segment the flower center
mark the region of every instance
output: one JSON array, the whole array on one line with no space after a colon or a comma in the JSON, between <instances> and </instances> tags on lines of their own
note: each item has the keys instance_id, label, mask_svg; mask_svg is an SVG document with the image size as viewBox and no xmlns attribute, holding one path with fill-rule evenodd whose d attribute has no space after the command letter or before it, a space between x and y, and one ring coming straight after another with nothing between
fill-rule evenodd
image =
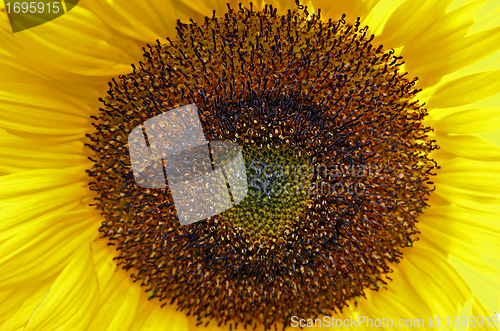
<instances>
[{"instance_id":1,"label":"flower center","mask_svg":"<svg viewBox=\"0 0 500 331\"><path fill-rule=\"evenodd\" d=\"M245 165L247 174L248 194L239 204L221 214L221 219L231 224L238 229L243 229L256 239L262 236L272 237L274 235L279 235L283 231L285 226L292 226L300 216L305 213L312 175L310 166L304 158L297 157L292 149L280 148L264 148L260 149L244 147Z\"/></svg>"},{"instance_id":2,"label":"flower center","mask_svg":"<svg viewBox=\"0 0 500 331\"><path fill-rule=\"evenodd\" d=\"M401 259L404 247L410 246L417 238L416 219L423 212L432 184L430 180L435 163L427 156L437 145L426 137L430 129L421 123L427 111L415 100L417 79L409 80L399 70L402 59L371 45L372 38L358 21L351 26L343 20L324 22L317 16L291 10L279 17L271 6L259 11L241 7L220 17L207 18L203 25L178 23L176 40L145 47L144 60L133 66L133 72L113 79L94 124L96 131L88 136L91 141L88 145L95 153L90 186L99 195L96 204L105 219L100 230L118 250L116 260L138 280L153 299L168 300L198 319L200 324L210 323L269 328L289 324L291 316L314 316L342 309L351 300L364 296L367 289L378 289L387 283L390 266ZM177 108L195 103L207 141L229 141L242 147L248 183L248 195L231 209L196 223L180 226L171 188L142 187L135 182L127 137L149 119Z\"/></svg>"}]
</instances>

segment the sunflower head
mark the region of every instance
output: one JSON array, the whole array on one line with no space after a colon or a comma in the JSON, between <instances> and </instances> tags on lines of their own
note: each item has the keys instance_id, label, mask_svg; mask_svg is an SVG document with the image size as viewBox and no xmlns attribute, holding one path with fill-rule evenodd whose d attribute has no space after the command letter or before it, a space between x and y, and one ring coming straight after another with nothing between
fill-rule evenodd
<instances>
[{"instance_id":1,"label":"sunflower head","mask_svg":"<svg viewBox=\"0 0 500 331\"><path fill-rule=\"evenodd\" d=\"M400 261L404 249L417 239L416 219L423 212L432 184L430 180L435 163L428 155L437 145L426 136L432 130L421 123L427 111L415 98L417 79L409 79L400 71L401 57L372 45L373 36L357 21L351 26L344 17L326 22L305 10L290 10L280 17L271 6L259 11L241 6L238 10L231 9L221 17L207 17L203 24L177 22L177 39L144 47L144 59L129 74L113 79L94 124L97 132L88 135L94 152L91 189L98 193L97 206L106 218L100 230L118 250L117 260L154 298L176 302L178 306L204 323L211 321L245 326L287 324L292 316L311 316L343 309L351 299L363 297L366 289L378 289L386 283L391 264ZM193 224L180 226L170 188L144 188L135 183L127 146L127 135L148 119L189 104L196 105L207 140L232 142L241 146L249 185L247 196L231 209Z\"/></svg>"}]
</instances>

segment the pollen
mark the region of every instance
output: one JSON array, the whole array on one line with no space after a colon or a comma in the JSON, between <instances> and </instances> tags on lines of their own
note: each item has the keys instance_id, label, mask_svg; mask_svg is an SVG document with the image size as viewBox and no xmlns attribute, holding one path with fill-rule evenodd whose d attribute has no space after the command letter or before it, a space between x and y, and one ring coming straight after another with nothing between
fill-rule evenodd
<instances>
[{"instance_id":1,"label":"pollen","mask_svg":"<svg viewBox=\"0 0 500 331\"><path fill-rule=\"evenodd\" d=\"M95 207L101 211L104 219L100 231L116 249L116 260L146 292L149 298L160 305L174 304L201 325L225 325L231 328L280 328L289 325L292 316L315 316L335 313L365 297L365 292L389 286L391 265L398 262L418 238L417 219L427 206L427 199L433 188L432 176L437 164L428 156L437 146L427 135L432 129L421 124L427 110L417 99L416 78L410 79L401 69L404 62L394 52L372 44L374 37L358 20L353 24L347 24L344 17L327 21L301 7L280 15L270 5L259 11L241 6L220 16L206 17L204 24L177 22L177 37L143 47L144 58L132 67L131 72L112 79L98 115L94 117L95 132L88 135L93 164L89 170L90 188L96 192ZM247 176L248 194L241 202L229 210L195 223L180 226L170 188L143 188L134 181L127 141L130 132L150 118L187 104L195 104L208 141L229 141L241 145Z\"/></svg>"}]
</instances>

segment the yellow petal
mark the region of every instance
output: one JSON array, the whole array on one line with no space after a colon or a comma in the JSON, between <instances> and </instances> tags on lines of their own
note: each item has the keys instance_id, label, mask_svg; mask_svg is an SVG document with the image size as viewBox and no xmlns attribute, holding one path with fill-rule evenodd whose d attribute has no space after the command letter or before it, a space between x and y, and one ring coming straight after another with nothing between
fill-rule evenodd
<instances>
[{"instance_id":1,"label":"yellow petal","mask_svg":"<svg viewBox=\"0 0 500 331\"><path fill-rule=\"evenodd\" d=\"M489 308L490 311L488 315L492 315L493 312L497 313L500 309L500 275L496 272L491 271L487 272L478 269L462 260L460 256L451 256L450 261L460 274L464 278L471 289L474 293L485 306Z\"/></svg>"},{"instance_id":2,"label":"yellow petal","mask_svg":"<svg viewBox=\"0 0 500 331\"><path fill-rule=\"evenodd\" d=\"M406 44L420 36L437 20L444 15L446 9L452 0L430 0L423 2L410 0L406 0L394 11L386 23L383 30L382 34L376 37L374 43L381 43L388 48L397 48Z\"/></svg>"},{"instance_id":3,"label":"yellow petal","mask_svg":"<svg viewBox=\"0 0 500 331\"><path fill-rule=\"evenodd\" d=\"M131 70L129 65L141 56L142 52L135 42L122 38L111 30L98 18L94 14L80 6L75 6L70 12L52 21L15 34L15 38L11 38L12 44L6 44L6 50L24 61L32 62L47 68L43 71L49 76L51 68L56 67L68 72L89 76L100 76L111 77Z\"/></svg>"},{"instance_id":4,"label":"yellow petal","mask_svg":"<svg viewBox=\"0 0 500 331\"><path fill-rule=\"evenodd\" d=\"M82 246L73 256L72 260L64 269L51 286L44 299L34 311L27 322L26 331L44 330L61 331L87 331L89 325L93 319L98 307L99 291L93 266L90 248L89 244Z\"/></svg>"},{"instance_id":5,"label":"yellow petal","mask_svg":"<svg viewBox=\"0 0 500 331\"><path fill-rule=\"evenodd\" d=\"M13 55L2 48L0 51L0 58L2 62L2 74L0 77L0 83L18 83L29 84L33 81L41 81L45 83L44 85L49 85L50 79L49 79L39 72L35 70L27 63L23 63L23 65L19 65L19 59ZM12 36L8 35L2 35L6 37L12 38Z\"/></svg>"},{"instance_id":6,"label":"yellow petal","mask_svg":"<svg viewBox=\"0 0 500 331\"><path fill-rule=\"evenodd\" d=\"M200 18L207 16L212 17L214 9L216 12L216 16L222 16L228 11L227 4L228 2L233 9L238 9L238 1L231 0L227 1L209 0L200 1L196 2L187 0L177 0L173 2L174 6L181 6L179 12L186 11L185 7L189 9L194 13L198 13L201 17L197 18L200 23Z\"/></svg>"},{"instance_id":7,"label":"yellow petal","mask_svg":"<svg viewBox=\"0 0 500 331\"><path fill-rule=\"evenodd\" d=\"M454 112L453 113L431 123L429 125L439 131L459 134L466 134L484 132L500 128L500 108L486 107Z\"/></svg>"},{"instance_id":8,"label":"yellow petal","mask_svg":"<svg viewBox=\"0 0 500 331\"><path fill-rule=\"evenodd\" d=\"M61 189L56 189L48 191L46 196L35 194L31 196L23 196L21 201L11 202L0 201L0 207L2 211L2 226L0 232L0 243L23 231L23 228L28 224L45 223L50 222L58 215L80 206L80 201L75 201L73 194L76 192L75 187L69 186Z\"/></svg>"},{"instance_id":9,"label":"yellow petal","mask_svg":"<svg viewBox=\"0 0 500 331\"><path fill-rule=\"evenodd\" d=\"M413 75L419 77L419 86L424 87L432 85L445 75L474 63L494 53L500 49L500 26L465 37L474 22L474 16L484 3L483 0L473 2L447 14L430 27L428 31L412 42L405 45L401 54L406 62L406 69Z\"/></svg>"},{"instance_id":10,"label":"yellow petal","mask_svg":"<svg viewBox=\"0 0 500 331\"><path fill-rule=\"evenodd\" d=\"M165 310L159 309L152 309L146 320L142 326L139 330L142 331L189 331L186 315L182 312L177 311L172 307L164 307ZM205 330L209 331L210 327Z\"/></svg>"},{"instance_id":11,"label":"yellow petal","mask_svg":"<svg viewBox=\"0 0 500 331\"><path fill-rule=\"evenodd\" d=\"M474 190L475 189L457 188L455 185L439 184L436 189L435 193L444 199L459 206L481 212L496 213L500 211L499 204L500 206L500 197L486 193L481 193Z\"/></svg>"},{"instance_id":12,"label":"yellow petal","mask_svg":"<svg viewBox=\"0 0 500 331\"><path fill-rule=\"evenodd\" d=\"M404 45L404 52L408 53L409 56L414 55L427 56L427 53L433 51L436 46L439 49L446 49L452 45L452 40L457 41L461 38L465 37L475 23L475 17L480 10L484 5L487 0L473 0L451 11L449 11L438 20L423 34L415 40ZM443 38L449 38L440 44L439 40Z\"/></svg>"},{"instance_id":13,"label":"yellow petal","mask_svg":"<svg viewBox=\"0 0 500 331\"><path fill-rule=\"evenodd\" d=\"M84 170L88 167L88 163L76 167L61 169L42 169L32 170L0 177L0 199L0 204L18 196L45 191L46 195L50 197L50 193L46 192L46 190L70 185L76 183L81 187L86 187L89 179ZM83 195L89 194L87 190L82 194L81 190L76 190L72 198L77 199Z\"/></svg>"},{"instance_id":14,"label":"yellow petal","mask_svg":"<svg viewBox=\"0 0 500 331\"><path fill-rule=\"evenodd\" d=\"M21 138L11 134L4 130L0 129L0 158L2 162L0 165L0 175L4 175L12 172L16 172L33 169L46 168L53 168L53 169L70 167L88 162L85 147L83 143L79 141L63 142L41 142L37 140Z\"/></svg>"},{"instance_id":15,"label":"yellow petal","mask_svg":"<svg viewBox=\"0 0 500 331\"><path fill-rule=\"evenodd\" d=\"M88 328L90 330L99 330L115 331L128 330L135 317L139 300L140 293L143 288L138 284L134 284L129 276L125 273L120 273L119 275L115 275L105 288L101 288L101 298L98 311L92 322Z\"/></svg>"},{"instance_id":16,"label":"yellow petal","mask_svg":"<svg viewBox=\"0 0 500 331\"><path fill-rule=\"evenodd\" d=\"M440 86L429 101L428 107L433 108L445 108L466 105L481 100L494 95L500 92L500 70L492 70L490 71L473 74L450 81Z\"/></svg>"},{"instance_id":17,"label":"yellow petal","mask_svg":"<svg viewBox=\"0 0 500 331\"><path fill-rule=\"evenodd\" d=\"M24 300L17 305L17 310L7 316L5 322L0 325L0 331L24 331L27 323L30 317L37 308L43 301L45 299L50 288L51 283L41 285L37 284L28 284L22 287L31 291L30 295L25 296L21 293L14 293L11 299L13 301Z\"/></svg>"},{"instance_id":18,"label":"yellow petal","mask_svg":"<svg viewBox=\"0 0 500 331\"><path fill-rule=\"evenodd\" d=\"M396 279L391 275L394 281L389 283L388 290L381 289L373 295L369 295L367 301L367 305L360 304L362 311L359 315L364 317L365 322L363 324L359 323L358 325L363 327L364 330L373 330L376 322L367 322L368 318L372 320L379 319L392 320L391 324L387 321L385 327L375 328L381 330L393 330L397 327L397 330L414 330L413 325L405 324L405 319L410 319L412 324L417 323L424 324L419 320L426 317L428 322L428 316L433 313L426 304L416 295L406 296L396 290L403 288L400 286L394 286L397 288L393 290L391 288ZM404 284L411 287L408 280L404 279ZM354 328L346 328L346 330L351 330ZM357 321L360 321L359 316Z\"/></svg>"},{"instance_id":19,"label":"yellow petal","mask_svg":"<svg viewBox=\"0 0 500 331\"><path fill-rule=\"evenodd\" d=\"M500 147L500 129L495 129L497 130L493 130L486 132L478 133L477 135L479 136L490 143L498 147Z\"/></svg>"},{"instance_id":20,"label":"yellow petal","mask_svg":"<svg viewBox=\"0 0 500 331\"><path fill-rule=\"evenodd\" d=\"M81 109L93 112L103 105L98 100L99 97L105 94L109 77L90 77L72 73L65 71L58 67L54 67L32 61L24 61L21 66L17 57L9 53L4 50L0 50L0 60L2 64L2 75L0 75L0 84L25 84L27 88L34 85L58 91L65 92L59 96L65 100L65 94L70 95L78 101L78 105ZM58 97L57 93L50 96Z\"/></svg>"},{"instance_id":21,"label":"yellow petal","mask_svg":"<svg viewBox=\"0 0 500 331\"><path fill-rule=\"evenodd\" d=\"M424 245L417 246L421 243L417 242L414 250L405 255L404 259L409 261L404 266L404 274L408 279L411 286L417 290L418 294L422 299L431 309L433 313L439 316L456 316L459 308L458 305L463 305L468 301L471 296L471 291L465 282L447 259L438 251L430 246L423 247ZM439 296L439 300L435 299Z\"/></svg>"},{"instance_id":22,"label":"yellow petal","mask_svg":"<svg viewBox=\"0 0 500 331\"><path fill-rule=\"evenodd\" d=\"M4 289L29 281L45 279L51 277L61 269L74 251L84 243L89 241L97 236L98 218L91 219L95 213L82 201L82 197L89 195L86 183L72 183L75 179L75 169L63 170L37 170L22 172L6 176L0 177L0 207L2 211L2 224L0 235L2 262L0 276L0 287ZM76 207L76 211L68 212ZM83 175L76 172L78 177Z\"/></svg>"},{"instance_id":23,"label":"yellow petal","mask_svg":"<svg viewBox=\"0 0 500 331\"><path fill-rule=\"evenodd\" d=\"M93 260L98 282L101 289L105 289L115 273L120 270L113 258L116 254L115 250L112 246L108 246L109 242L107 238L100 238L93 241L91 245L93 254Z\"/></svg>"},{"instance_id":24,"label":"yellow petal","mask_svg":"<svg viewBox=\"0 0 500 331\"><path fill-rule=\"evenodd\" d=\"M500 148L497 147L489 143L480 137L469 135L447 135L443 134L438 136L437 143L441 148L447 152L452 153L460 157L482 161L500 161Z\"/></svg>"},{"instance_id":25,"label":"yellow petal","mask_svg":"<svg viewBox=\"0 0 500 331\"><path fill-rule=\"evenodd\" d=\"M82 5L98 17L110 27L115 30L115 34L119 34L148 43L154 43L156 39L164 40L167 36L171 37L175 35L175 31L177 17L176 16L177 12L180 8L174 6L171 1L152 0L148 2L148 5L144 5L143 1L138 0L116 1L108 1L86 0Z\"/></svg>"},{"instance_id":26,"label":"yellow petal","mask_svg":"<svg viewBox=\"0 0 500 331\"><path fill-rule=\"evenodd\" d=\"M500 18L500 3L495 0L486 0L484 4L479 12L476 16L476 23L471 30L471 34L482 30L487 29L493 26L497 26Z\"/></svg>"},{"instance_id":27,"label":"yellow petal","mask_svg":"<svg viewBox=\"0 0 500 331\"><path fill-rule=\"evenodd\" d=\"M8 239L0 245L0 271L0 289L6 289L16 286L21 286L34 280L43 281L56 276L69 261L78 249L98 237L99 218L87 219L88 213L82 210L60 214L51 221L55 224L50 226L45 223L26 224L20 232Z\"/></svg>"},{"instance_id":28,"label":"yellow petal","mask_svg":"<svg viewBox=\"0 0 500 331\"><path fill-rule=\"evenodd\" d=\"M500 163L496 162L483 162L457 157L441 164L440 174L432 179L436 182L436 190L434 193L451 202L463 207L483 212L488 212L495 213L500 212L500 194L497 189L500 184Z\"/></svg>"},{"instance_id":29,"label":"yellow petal","mask_svg":"<svg viewBox=\"0 0 500 331\"><path fill-rule=\"evenodd\" d=\"M83 175L80 171L84 172L84 169L76 169L50 170L37 170L27 171L0 177L0 205L2 226L0 230L0 243L16 234L22 232L24 227L32 224L43 223L47 226L51 225L55 216L79 207L84 212L91 209L87 207L88 203L84 199L90 194L86 182L73 182Z\"/></svg>"},{"instance_id":30,"label":"yellow petal","mask_svg":"<svg viewBox=\"0 0 500 331\"><path fill-rule=\"evenodd\" d=\"M20 310L21 310L26 301L30 301L34 297L36 292L40 290L43 286L44 288L42 293L48 291L48 287L51 283L46 283L34 282L36 283L24 284L24 286L15 288L15 287L5 291L0 291L0 330L3 330L1 326L8 320L13 316ZM26 324L21 322L23 326Z\"/></svg>"},{"instance_id":31,"label":"yellow petal","mask_svg":"<svg viewBox=\"0 0 500 331\"><path fill-rule=\"evenodd\" d=\"M22 84L1 84L0 93L0 126L5 129L9 130L24 131L48 135L84 135L91 127L89 115L92 111L85 107L75 99L65 95L58 91L37 86L30 86Z\"/></svg>"},{"instance_id":32,"label":"yellow petal","mask_svg":"<svg viewBox=\"0 0 500 331\"><path fill-rule=\"evenodd\" d=\"M148 293L144 293L146 287L141 287L139 283L134 283L127 272L118 267L113 259L116 254L113 248L107 245L107 239L103 238L92 242L93 258L99 286L103 294L98 314L90 329L96 328L100 325L103 329L110 330L127 330L182 331L187 330L187 316L182 312L176 311L176 307L170 304L160 309L160 304L156 301L148 301ZM128 316L122 318L124 314Z\"/></svg>"},{"instance_id":33,"label":"yellow petal","mask_svg":"<svg viewBox=\"0 0 500 331\"><path fill-rule=\"evenodd\" d=\"M335 21L341 18L343 14L347 15L345 19L350 23L356 22L357 17L365 18L370 12L377 4L379 0L350 1L348 0L331 1L319 0L314 0L310 3L312 3L316 12L321 8L321 16L326 22L330 18Z\"/></svg>"},{"instance_id":34,"label":"yellow petal","mask_svg":"<svg viewBox=\"0 0 500 331\"><path fill-rule=\"evenodd\" d=\"M489 262L483 257L495 257L500 255L500 244L497 239L500 226L498 219L499 215L495 214L481 213L451 205L445 206L433 206L420 217L418 227L422 235L449 254L456 256L478 268L488 269L492 269Z\"/></svg>"},{"instance_id":35,"label":"yellow petal","mask_svg":"<svg viewBox=\"0 0 500 331\"><path fill-rule=\"evenodd\" d=\"M386 325L386 328L381 327L382 330L393 330L396 326L398 330L412 330L412 327L398 326L400 318L419 319L425 316L429 316L433 313L431 309L418 293L421 289L413 287L406 275L406 269L412 264L405 256L412 254L415 248L407 248L403 251L405 255L399 264L393 266L393 272L388 276L393 280L388 283L387 288L382 288L377 291L366 291L367 299L361 299L358 308L352 308L356 315L367 316L373 319L391 318L395 322L393 327ZM366 327L366 322L364 325L366 330L371 330L374 328ZM420 276L420 271L417 271L416 276Z\"/></svg>"},{"instance_id":36,"label":"yellow petal","mask_svg":"<svg viewBox=\"0 0 500 331\"><path fill-rule=\"evenodd\" d=\"M18 310L22 303L26 298L26 296L17 295L13 295L17 289L9 289L4 291L0 291L0 327L4 321L14 314L16 310Z\"/></svg>"}]
</instances>

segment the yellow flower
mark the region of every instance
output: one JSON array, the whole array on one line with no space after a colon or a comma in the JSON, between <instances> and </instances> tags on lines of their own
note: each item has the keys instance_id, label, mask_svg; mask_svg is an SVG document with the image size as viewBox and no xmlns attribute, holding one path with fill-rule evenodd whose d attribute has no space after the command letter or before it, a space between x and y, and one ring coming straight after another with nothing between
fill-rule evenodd
<instances>
[{"instance_id":1,"label":"yellow flower","mask_svg":"<svg viewBox=\"0 0 500 331\"><path fill-rule=\"evenodd\" d=\"M0 330L229 330L229 323L219 326L216 318L206 327L185 310L180 311L169 301L163 308L154 289L148 290L129 276L137 269L124 270L119 266L115 247L109 245L110 232L101 226L110 216L91 205L104 199L89 188L90 174L95 176L94 153L89 147L96 120L111 79L131 73L130 64L144 60L142 47L168 37L175 39L177 20L203 23L205 17L227 13L226 1L152 0L85 0L61 18L13 35L6 14L1 18L0 158ZM430 206L418 219L419 240L402 250L402 258L391 266L390 280L377 291L365 288L364 294L351 297L342 311L317 311L321 314L344 320L341 329L351 330L350 318L362 329L372 329L366 319L383 324L379 329L413 329L418 322L425 329L437 329L438 318L442 329L458 330L474 322L478 329L490 330L497 322L493 316L500 311L500 246L498 238L500 227L500 106L500 7L497 1L405 0L316 0L306 4L312 22L319 13L322 21L339 20L345 12L347 23L354 24L360 16L360 27L369 26L368 32L375 34L373 46L383 45L383 51L394 50L394 56L403 56L400 71L419 78L416 87L423 90L416 96L429 112L423 123L435 130L428 135L441 147L430 154L439 166L438 175L431 178L436 188L427 201ZM261 10L265 3L274 5L280 15L297 8L293 0L255 1L254 10ZM316 316L297 316L304 326ZM238 8L238 2L230 1L232 8ZM290 316L284 323L294 325ZM245 7L250 8L249 1L242 1Z\"/></svg>"}]
</instances>

